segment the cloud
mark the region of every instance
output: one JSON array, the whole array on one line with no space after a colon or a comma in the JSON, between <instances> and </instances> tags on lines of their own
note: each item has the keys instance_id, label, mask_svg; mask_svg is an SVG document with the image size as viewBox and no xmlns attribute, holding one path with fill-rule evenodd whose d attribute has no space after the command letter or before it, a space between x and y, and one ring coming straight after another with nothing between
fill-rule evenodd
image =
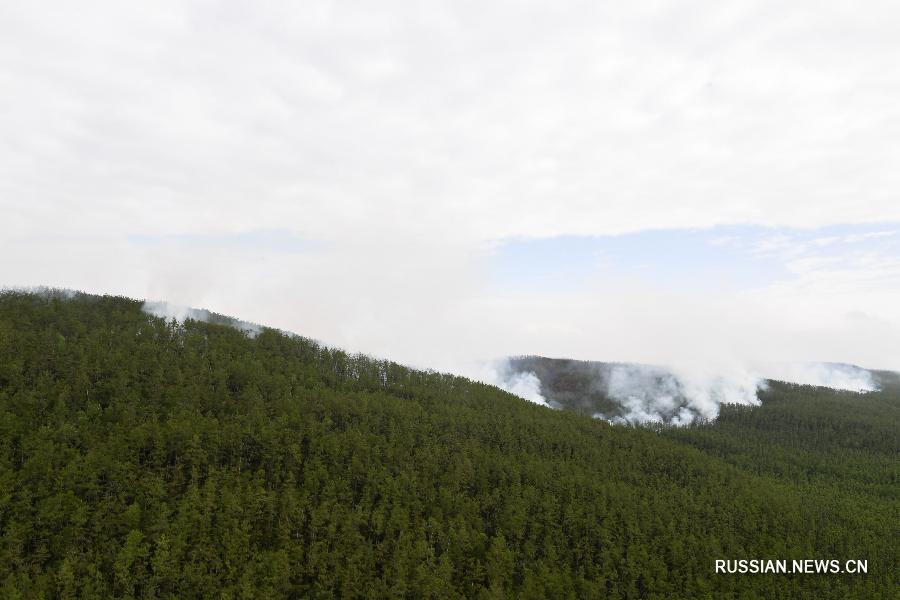
<instances>
[{"instance_id":1,"label":"cloud","mask_svg":"<svg viewBox=\"0 0 900 600\"><path fill-rule=\"evenodd\" d=\"M833 360L888 367L900 365L895 254L870 247L847 251L848 240L799 246L798 236L779 242L794 255L776 254L790 275L784 281L735 290L697 290L674 277L662 284L625 273L592 273L577 285L516 289L494 285L491 258L509 241L749 224L792 229L871 221L886 233L900 221L898 154L900 75L895 5L745 2L661 2L650 5L493 3L352 4L270 2L247 8L236 2L156 2L127 7L113 1L36 3L14 0L0 5L0 85L9 92L0 97L0 284L55 286L124 294L212 310L421 366L456 369L462 360L526 353L646 362L728 365L759 357L799 361Z\"/></svg>"},{"instance_id":2,"label":"cloud","mask_svg":"<svg viewBox=\"0 0 900 600\"><path fill-rule=\"evenodd\" d=\"M113 229L133 234L290 228L305 237L328 238L373 226L446 232L468 239L613 233L651 228L700 227L739 222L806 226L900 218L896 200L896 101L900 78L892 67L900 49L890 26L897 8L881 3L862 11L815 3L661 2L647 8L579 3L549 7L517 3L482 6L428 2L416 7L274 2L246 11L231 3L162 2L126 9L113 2L35 3L13 1L3 5L0 77L14 93L4 95L1 119L4 211L21 232L36 233L39 224L101 232Z\"/></svg>"}]
</instances>

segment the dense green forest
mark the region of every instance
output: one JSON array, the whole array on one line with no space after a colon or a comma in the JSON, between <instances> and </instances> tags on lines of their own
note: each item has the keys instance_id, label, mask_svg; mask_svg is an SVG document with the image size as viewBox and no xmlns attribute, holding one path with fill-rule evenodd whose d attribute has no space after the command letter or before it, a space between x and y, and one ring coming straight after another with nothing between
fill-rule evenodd
<instances>
[{"instance_id":1,"label":"dense green forest","mask_svg":"<svg viewBox=\"0 0 900 600\"><path fill-rule=\"evenodd\" d=\"M168 321L144 314L138 301L115 297L7 292L0 294L0 598L267 598L296 597L505 598L895 598L900 554L898 452L900 385L863 395L773 383L759 408L726 407L717 421L680 428L615 426L574 412L546 409L481 383L350 354L268 328L253 336L222 323ZM866 574L715 574L714 559L867 559Z\"/></svg>"}]
</instances>

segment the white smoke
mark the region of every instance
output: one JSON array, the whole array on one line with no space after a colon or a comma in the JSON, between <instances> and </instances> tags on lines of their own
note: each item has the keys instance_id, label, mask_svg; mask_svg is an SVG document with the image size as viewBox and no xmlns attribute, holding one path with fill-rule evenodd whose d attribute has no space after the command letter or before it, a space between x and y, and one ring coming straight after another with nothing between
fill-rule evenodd
<instances>
[{"instance_id":1,"label":"white smoke","mask_svg":"<svg viewBox=\"0 0 900 600\"><path fill-rule=\"evenodd\" d=\"M594 416L618 424L662 422L678 425L686 425L698 418L709 420L717 418L721 404L759 405L758 391L766 389L768 380L774 380L859 392L869 392L879 389L871 371L851 365L835 363L786 363L764 365L759 367L735 366L727 370L674 367L667 369L643 365L627 364L612 365L609 373L606 394L621 407L621 415L609 415L597 412Z\"/></svg>"},{"instance_id":2,"label":"white smoke","mask_svg":"<svg viewBox=\"0 0 900 600\"><path fill-rule=\"evenodd\" d=\"M720 405L724 403L747 405L759 405L758 391L766 386L765 378L757 369L739 364L727 364L711 365L706 368L696 365L690 367L676 366L671 369L681 383L684 396L692 413L705 419L717 418Z\"/></svg>"},{"instance_id":3,"label":"white smoke","mask_svg":"<svg viewBox=\"0 0 900 600\"><path fill-rule=\"evenodd\" d=\"M606 392L608 397L618 403L625 411L624 416L616 416L609 420L616 422L643 422L663 420L665 415L671 416L678 408L678 398L681 394L679 382L673 375L657 368L640 365L614 365L609 375ZM597 417L604 418L601 413Z\"/></svg>"},{"instance_id":4,"label":"white smoke","mask_svg":"<svg viewBox=\"0 0 900 600\"><path fill-rule=\"evenodd\" d=\"M188 319L209 323L218 323L228 325L243 332L249 337L254 338L262 331L262 327L258 324L219 315L204 309L197 309L162 301L144 301L142 305L142 311L153 316L169 320L174 319L180 323L184 323Z\"/></svg>"},{"instance_id":5,"label":"white smoke","mask_svg":"<svg viewBox=\"0 0 900 600\"><path fill-rule=\"evenodd\" d=\"M873 391L879 389L871 371L856 366L837 363L772 363L753 365L737 362L721 361L709 366L681 365L662 367L638 364L608 364L605 377L598 376L598 389L620 407L619 414L594 413L593 417L604 419L615 424L634 424L663 422L674 425L687 425L698 419L711 420L717 418L722 404L760 405L758 393L766 389L770 380L859 392ZM463 368L456 366L453 371L498 387L529 401L553 408L560 406L548 400L536 372L515 370L508 359L482 362Z\"/></svg>"},{"instance_id":6,"label":"white smoke","mask_svg":"<svg viewBox=\"0 0 900 600\"><path fill-rule=\"evenodd\" d=\"M605 394L622 408L622 414L611 416L596 412L595 417L606 419L614 423L632 423L665 422L678 425L686 425L698 418L713 419L718 416L719 406L724 403L744 404L753 405L758 404L757 391L764 383L764 379L752 372L699 371L695 369L666 369L652 366L633 364L617 364L610 367Z\"/></svg>"},{"instance_id":7,"label":"white smoke","mask_svg":"<svg viewBox=\"0 0 900 600\"><path fill-rule=\"evenodd\" d=\"M144 301L142 305L143 312L161 318L168 320L175 320L182 324L186 319L191 319L207 323L210 313L202 309L196 309L162 301Z\"/></svg>"},{"instance_id":8,"label":"white smoke","mask_svg":"<svg viewBox=\"0 0 900 600\"><path fill-rule=\"evenodd\" d=\"M527 372L514 375L503 381L500 387L511 393L531 402L547 406L547 402L540 392L540 381L534 372Z\"/></svg>"},{"instance_id":9,"label":"white smoke","mask_svg":"<svg viewBox=\"0 0 900 600\"><path fill-rule=\"evenodd\" d=\"M663 422L685 426L698 418L709 420L717 418L721 404L759 405L758 391L765 388L768 379L858 392L870 392L879 388L871 371L852 365L839 363L809 362L753 363L743 361L725 361L707 356L703 368L696 362L660 367L637 364L615 364L610 367L604 390L607 396L621 407L620 415L596 413L594 417L605 419L613 423L638 423ZM481 362L471 362L462 368L457 361L452 365L442 365L449 371L494 385L526 400L544 406L557 407L545 397L539 377L533 371L516 371L507 359ZM263 328L258 324L223 316L204 309L198 309L163 301L144 301L141 308L146 314L182 323L188 319L229 325L255 338ZM17 288L49 297L69 300L77 296L74 290L43 287Z\"/></svg>"},{"instance_id":10,"label":"white smoke","mask_svg":"<svg viewBox=\"0 0 900 600\"><path fill-rule=\"evenodd\" d=\"M534 372L523 372L512 369L508 358L478 363L472 363L462 368L452 369L458 373L497 387L531 402L544 406L550 406L541 392L541 381Z\"/></svg>"},{"instance_id":11,"label":"white smoke","mask_svg":"<svg viewBox=\"0 0 900 600\"><path fill-rule=\"evenodd\" d=\"M508 359L500 359L475 363L469 363L464 366L457 364L448 370L497 387L531 402L544 406L549 406L541 391L541 382L534 372L519 372L512 369ZM197 309L163 301L144 301L142 309L145 313L169 320L174 319L182 324L187 318L203 322L223 322L244 332L250 337L255 337L261 332L261 325L231 318L224 318L204 309ZM418 368L429 368L425 364Z\"/></svg>"},{"instance_id":12,"label":"white smoke","mask_svg":"<svg viewBox=\"0 0 900 600\"><path fill-rule=\"evenodd\" d=\"M858 392L869 392L877 390L878 386L871 372L858 366L838 363L785 363L776 365L770 365L766 370L767 379L846 390Z\"/></svg>"}]
</instances>

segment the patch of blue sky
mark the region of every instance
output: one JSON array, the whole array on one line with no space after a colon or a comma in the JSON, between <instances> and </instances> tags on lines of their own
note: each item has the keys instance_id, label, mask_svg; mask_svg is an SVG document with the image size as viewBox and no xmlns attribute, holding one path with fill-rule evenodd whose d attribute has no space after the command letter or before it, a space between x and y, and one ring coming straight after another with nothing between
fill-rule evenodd
<instances>
[{"instance_id":1,"label":"patch of blue sky","mask_svg":"<svg viewBox=\"0 0 900 600\"><path fill-rule=\"evenodd\" d=\"M793 276L788 266L792 259L814 256L839 259L854 253L872 253L900 257L900 225L842 225L811 229L776 228L756 226L720 226L704 229L651 230L614 236L566 236L544 239L519 239L507 241L497 247L491 257L489 268L492 283L502 289L572 291L593 282L628 279L669 287L748 289L764 286Z\"/></svg>"},{"instance_id":2,"label":"patch of blue sky","mask_svg":"<svg viewBox=\"0 0 900 600\"><path fill-rule=\"evenodd\" d=\"M169 234L147 235L131 235L126 239L133 243L145 245L176 245L191 248L211 247L220 248L228 248L240 251L274 253L304 253L321 249L322 242L301 237L287 230L271 229L273 230L254 230L242 232L213 234Z\"/></svg>"}]
</instances>

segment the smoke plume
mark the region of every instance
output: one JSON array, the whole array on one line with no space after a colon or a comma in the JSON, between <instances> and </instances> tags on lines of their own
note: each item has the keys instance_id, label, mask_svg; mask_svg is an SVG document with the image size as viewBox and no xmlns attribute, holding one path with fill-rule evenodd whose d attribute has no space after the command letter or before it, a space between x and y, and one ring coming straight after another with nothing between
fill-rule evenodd
<instances>
[{"instance_id":1,"label":"smoke plume","mask_svg":"<svg viewBox=\"0 0 900 600\"><path fill-rule=\"evenodd\" d=\"M858 366L839 363L784 363L776 365L770 365L766 370L767 379L853 391L860 392L869 392L877 390L878 386L871 372Z\"/></svg>"},{"instance_id":2,"label":"smoke plume","mask_svg":"<svg viewBox=\"0 0 900 600\"><path fill-rule=\"evenodd\" d=\"M721 404L758 405L758 393L772 380L858 392L869 392L879 389L872 372L854 365L823 362L781 362L759 363L707 359L702 366L696 361L662 367L642 364L545 359L537 356L437 365L417 365L422 368L437 367L496 386L533 403L556 409L573 409L616 424L634 424L658 422L684 426L698 419L710 420L717 418ZM209 311L162 301L144 301L141 308L146 314L183 323L188 319L230 326L253 338L263 330L260 325ZM50 298L71 299L78 293L72 290L41 287L25 290Z\"/></svg>"},{"instance_id":3,"label":"smoke plume","mask_svg":"<svg viewBox=\"0 0 900 600\"><path fill-rule=\"evenodd\" d=\"M187 307L162 301L143 301L142 310L147 314L169 320L173 319L181 323L188 319L209 323L222 324L230 326L243 332L253 339L262 331L262 326L249 322L222 315L207 310Z\"/></svg>"},{"instance_id":4,"label":"smoke plume","mask_svg":"<svg viewBox=\"0 0 900 600\"><path fill-rule=\"evenodd\" d=\"M621 413L608 417L599 412L593 416L607 419L614 423L631 423L664 422L677 425L686 425L698 418L713 419L718 416L719 406L724 403L751 405L760 404L756 393L766 382L755 372L735 370L728 372L707 372L690 369L669 370L657 367L627 364L613 366L609 375L607 390L608 397L622 408Z\"/></svg>"},{"instance_id":5,"label":"smoke plume","mask_svg":"<svg viewBox=\"0 0 900 600\"><path fill-rule=\"evenodd\" d=\"M495 362L484 380L529 399L540 398L542 403L550 407L573 410L617 424L636 424L657 422L675 425L687 425L698 419L711 420L717 417L722 404L756 405L760 403L758 392L765 389L772 380L861 392L877 390L877 384L871 372L856 366L836 363L775 363L756 365L722 362L709 364L701 367L696 364L664 367L629 363L608 363L536 357L514 357L504 362Z\"/></svg>"},{"instance_id":6,"label":"smoke plume","mask_svg":"<svg viewBox=\"0 0 900 600\"><path fill-rule=\"evenodd\" d=\"M456 370L464 375L500 388L524 399L543 406L550 406L541 392L541 382L538 376L532 371L517 371L508 359L501 359L479 363L471 363L467 366Z\"/></svg>"}]
</instances>

